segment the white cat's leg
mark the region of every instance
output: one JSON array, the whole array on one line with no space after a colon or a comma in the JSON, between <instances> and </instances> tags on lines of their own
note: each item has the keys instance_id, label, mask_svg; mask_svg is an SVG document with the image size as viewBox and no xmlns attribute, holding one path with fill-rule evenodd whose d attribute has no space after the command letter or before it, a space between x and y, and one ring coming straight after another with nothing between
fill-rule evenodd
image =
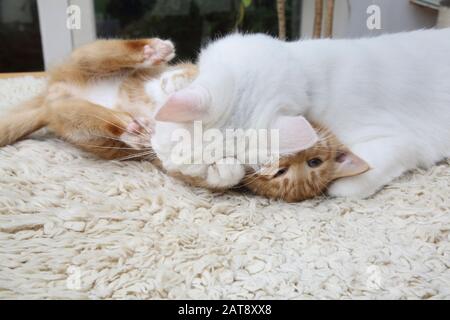
<instances>
[{"instance_id":1,"label":"white cat's leg","mask_svg":"<svg viewBox=\"0 0 450 320\"><path fill-rule=\"evenodd\" d=\"M345 197L366 198L371 196L393 180L401 175L409 169L407 164L409 159L405 159L406 155L400 152L401 148L396 147L396 144L388 139L381 139L359 145L352 149L356 154L369 163L371 170L361 175L353 177L345 178L338 180L331 185L328 190L328 194L335 197Z\"/></svg>"}]
</instances>

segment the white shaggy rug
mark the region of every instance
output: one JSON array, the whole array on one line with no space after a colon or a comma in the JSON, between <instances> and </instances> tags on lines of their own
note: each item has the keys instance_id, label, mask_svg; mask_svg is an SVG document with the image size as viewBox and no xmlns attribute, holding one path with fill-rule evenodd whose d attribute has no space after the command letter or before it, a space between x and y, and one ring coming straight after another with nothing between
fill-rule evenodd
<instances>
[{"instance_id":1,"label":"white shaggy rug","mask_svg":"<svg viewBox=\"0 0 450 320\"><path fill-rule=\"evenodd\" d=\"M97 160L60 141L44 135L38 135L31 139L0 149L0 298L128 298L151 299L169 298L256 299L362 298L381 299L450 299L450 160L427 171L416 171L394 183L372 199L356 201L341 199L319 199L296 204L273 202L253 196L233 193L213 194L204 190L191 188L157 171L151 164L144 162L110 162ZM45 80L22 78L0 81L0 108L4 109L38 92Z\"/></svg>"}]
</instances>

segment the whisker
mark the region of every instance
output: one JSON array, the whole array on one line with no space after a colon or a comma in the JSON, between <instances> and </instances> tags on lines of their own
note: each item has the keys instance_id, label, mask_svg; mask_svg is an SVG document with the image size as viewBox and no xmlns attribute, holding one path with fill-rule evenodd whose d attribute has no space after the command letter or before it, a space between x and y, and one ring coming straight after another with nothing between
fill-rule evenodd
<instances>
[{"instance_id":1,"label":"whisker","mask_svg":"<svg viewBox=\"0 0 450 320\"><path fill-rule=\"evenodd\" d=\"M145 138L147 137L147 135L137 130L136 130L139 136L141 136ZM124 120L120 119L118 115L114 113L111 114L119 120L122 121ZM144 128L145 130L144 125L143 127L142 124L138 122L141 126L142 127ZM129 132L129 133L134 134L133 132ZM136 121L135 118L134 120Z\"/></svg>"},{"instance_id":2,"label":"whisker","mask_svg":"<svg viewBox=\"0 0 450 320\"><path fill-rule=\"evenodd\" d=\"M236 186L232 187L232 189L236 189L244 187L244 188L249 186L249 185L253 183L260 178L255 174L255 176L250 176L250 180L249 181L249 177L245 177L243 181L245 182Z\"/></svg>"},{"instance_id":3,"label":"whisker","mask_svg":"<svg viewBox=\"0 0 450 320\"><path fill-rule=\"evenodd\" d=\"M117 114L113 113L111 114L120 121L123 121ZM139 131L137 131L138 135L146 137L144 135L144 134ZM131 134L136 134L133 132L128 132Z\"/></svg>"},{"instance_id":4,"label":"whisker","mask_svg":"<svg viewBox=\"0 0 450 320\"><path fill-rule=\"evenodd\" d=\"M81 145L89 147L104 149L109 149L126 150L137 150L136 148L128 147L118 147L100 146L88 144L79 143L79 145Z\"/></svg>"},{"instance_id":5,"label":"whisker","mask_svg":"<svg viewBox=\"0 0 450 320\"><path fill-rule=\"evenodd\" d=\"M127 143L127 142L144 146L150 148L152 147L151 144L147 144L135 142L127 140L114 138L112 137L105 136L93 134L93 136L99 137L102 138L110 139L115 141L124 142L122 143Z\"/></svg>"},{"instance_id":6,"label":"whisker","mask_svg":"<svg viewBox=\"0 0 450 320\"><path fill-rule=\"evenodd\" d=\"M81 115L86 116L90 116L94 117L98 119L114 126L132 135L136 136L140 136L145 138L149 137L139 132L138 133L140 134L136 134L132 132L128 132L126 128L111 122L96 115L81 114ZM116 114L112 113L110 113L114 116L119 120L122 122L123 122L123 120L119 118Z\"/></svg>"},{"instance_id":7,"label":"whisker","mask_svg":"<svg viewBox=\"0 0 450 320\"><path fill-rule=\"evenodd\" d=\"M137 121L145 131L146 135L152 135L152 132L151 132L147 129L145 125L143 125L138 119L134 120Z\"/></svg>"},{"instance_id":8,"label":"whisker","mask_svg":"<svg viewBox=\"0 0 450 320\"><path fill-rule=\"evenodd\" d=\"M136 158L142 157L148 155L152 155L152 152L145 152L141 153L134 154L127 156L116 159L118 161L130 160Z\"/></svg>"}]
</instances>

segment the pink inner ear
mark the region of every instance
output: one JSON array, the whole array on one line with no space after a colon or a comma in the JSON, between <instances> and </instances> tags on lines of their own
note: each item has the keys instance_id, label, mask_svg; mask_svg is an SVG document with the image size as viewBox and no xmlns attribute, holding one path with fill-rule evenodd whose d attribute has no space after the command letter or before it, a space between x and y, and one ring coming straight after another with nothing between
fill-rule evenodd
<instances>
[{"instance_id":1,"label":"pink inner ear","mask_svg":"<svg viewBox=\"0 0 450 320\"><path fill-rule=\"evenodd\" d=\"M209 94L207 90L200 86L193 86L179 91L171 95L167 102L156 112L155 119L156 121L171 122L188 122L202 119L207 113L207 108L209 100Z\"/></svg>"},{"instance_id":2,"label":"pink inner ear","mask_svg":"<svg viewBox=\"0 0 450 320\"><path fill-rule=\"evenodd\" d=\"M281 116L273 123L272 129L279 129L279 140L280 154L296 153L312 147L319 139L317 133L308 121L302 116L293 117L287 116Z\"/></svg>"}]
</instances>

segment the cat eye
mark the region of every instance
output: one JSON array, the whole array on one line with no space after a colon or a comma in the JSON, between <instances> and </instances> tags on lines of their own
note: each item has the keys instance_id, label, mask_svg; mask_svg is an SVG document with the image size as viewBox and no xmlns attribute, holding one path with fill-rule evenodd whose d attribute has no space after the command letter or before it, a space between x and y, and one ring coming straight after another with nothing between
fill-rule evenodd
<instances>
[{"instance_id":1,"label":"cat eye","mask_svg":"<svg viewBox=\"0 0 450 320\"><path fill-rule=\"evenodd\" d=\"M277 173L272 177L274 178L278 178L282 176L287 173L288 169L289 168L283 168L279 169Z\"/></svg>"},{"instance_id":2,"label":"cat eye","mask_svg":"<svg viewBox=\"0 0 450 320\"><path fill-rule=\"evenodd\" d=\"M308 160L307 163L310 168L316 168L320 166L321 164L322 166L323 161L319 158L315 158Z\"/></svg>"}]
</instances>

